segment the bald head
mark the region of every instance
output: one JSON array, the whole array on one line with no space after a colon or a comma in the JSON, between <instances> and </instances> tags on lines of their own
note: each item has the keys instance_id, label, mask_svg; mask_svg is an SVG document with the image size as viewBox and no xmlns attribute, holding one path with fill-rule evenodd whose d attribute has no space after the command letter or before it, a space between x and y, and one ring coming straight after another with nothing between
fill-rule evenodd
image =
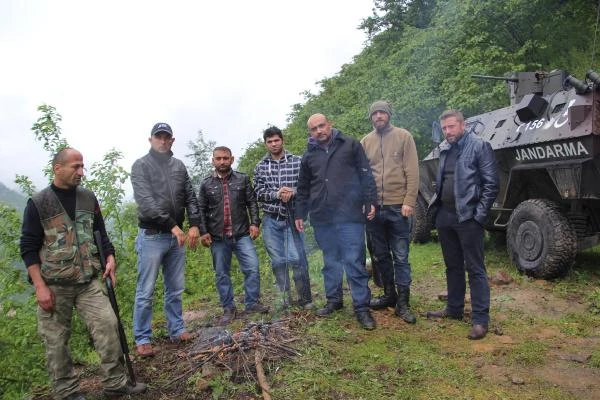
<instances>
[{"instance_id":1,"label":"bald head","mask_svg":"<svg viewBox=\"0 0 600 400\"><path fill-rule=\"evenodd\" d=\"M331 139L332 133L332 125L325 115L321 114L314 114L308 118L307 124L308 130L311 136L320 144L324 144L328 143Z\"/></svg>"},{"instance_id":2,"label":"bald head","mask_svg":"<svg viewBox=\"0 0 600 400\"><path fill-rule=\"evenodd\" d=\"M84 174L84 167L82 154L77 150L70 148L65 148L58 152L53 159L54 185L60 188L65 189L73 188L79 185Z\"/></svg>"}]
</instances>

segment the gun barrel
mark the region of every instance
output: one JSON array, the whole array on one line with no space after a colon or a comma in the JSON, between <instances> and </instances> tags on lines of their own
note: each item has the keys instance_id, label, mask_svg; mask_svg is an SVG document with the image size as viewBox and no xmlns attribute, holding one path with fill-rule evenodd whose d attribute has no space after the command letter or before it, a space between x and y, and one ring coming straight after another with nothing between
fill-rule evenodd
<instances>
[{"instance_id":1,"label":"gun barrel","mask_svg":"<svg viewBox=\"0 0 600 400\"><path fill-rule=\"evenodd\" d=\"M472 74L471 77L474 78L484 79L495 80L500 80L510 82L518 82L518 79L513 77L501 77L485 75L476 74Z\"/></svg>"},{"instance_id":2,"label":"gun barrel","mask_svg":"<svg viewBox=\"0 0 600 400\"><path fill-rule=\"evenodd\" d=\"M118 335L125 363L127 369L131 384L136 385L136 379L131 360L129 354L129 350L125 332L121 320L115 293L113 283L110 277L106 277L105 284L110 304L116 316L118 327ZM96 230L93 234L96 245L98 249L102 271L104 271L106 267L106 258L102 246L102 241L100 232Z\"/></svg>"}]
</instances>

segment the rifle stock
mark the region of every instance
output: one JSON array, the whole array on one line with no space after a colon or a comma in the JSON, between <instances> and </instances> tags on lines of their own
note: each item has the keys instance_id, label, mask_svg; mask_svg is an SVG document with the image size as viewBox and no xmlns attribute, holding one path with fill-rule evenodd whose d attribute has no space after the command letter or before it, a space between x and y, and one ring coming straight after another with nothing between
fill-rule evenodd
<instances>
[{"instance_id":1,"label":"rifle stock","mask_svg":"<svg viewBox=\"0 0 600 400\"><path fill-rule=\"evenodd\" d=\"M118 332L119 340L122 350L125 364L127 369L131 384L134 386L136 385L136 380L131 360L129 354L129 349L124 329L120 317L120 315L112 280L108 275L105 280L105 284L111 306L116 316L118 324ZM94 239L98 249L102 272L104 272L106 268L106 260L102 245L101 235L99 231L94 231Z\"/></svg>"}]
</instances>

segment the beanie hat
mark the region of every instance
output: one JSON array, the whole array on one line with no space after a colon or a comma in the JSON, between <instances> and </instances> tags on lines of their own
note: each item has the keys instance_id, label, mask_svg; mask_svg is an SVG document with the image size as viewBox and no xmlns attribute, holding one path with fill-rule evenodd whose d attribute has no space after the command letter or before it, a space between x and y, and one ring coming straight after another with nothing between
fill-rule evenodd
<instances>
[{"instance_id":1,"label":"beanie hat","mask_svg":"<svg viewBox=\"0 0 600 400\"><path fill-rule=\"evenodd\" d=\"M389 103L385 101L381 100L375 102L370 106L369 111L369 119L375 112L380 111L386 113L391 117L392 113L391 107Z\"/></svg>"}]
</instances>

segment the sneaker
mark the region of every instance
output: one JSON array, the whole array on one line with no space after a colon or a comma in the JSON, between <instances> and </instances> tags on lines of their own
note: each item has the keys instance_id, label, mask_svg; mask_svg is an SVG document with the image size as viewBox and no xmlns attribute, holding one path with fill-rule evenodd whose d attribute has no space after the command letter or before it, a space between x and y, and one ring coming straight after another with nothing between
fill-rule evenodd
<instances>
[{"instance_id":1,"label":"sneaker","mask_svg":"<svg viewBox=\"0 0 600 400\"><path fill-rule=\"evenodd\" d=\"M327 302L329 303L326 303L325 307L320 309L316 311L316 315L321 317L325 317L330 315L331 314L336 310L342 309L344 304L340 303L333 303Z\"/></svg>"},{"instance_id":2,"label":"sneaker","mask_svg":"<svg viewBox=\"0 0 600 400\"><path fill-rule=\"evenodd\" d=\"M143 358L151 357L155 355L155 351L150 343L145 343L136 346L136 350L139 356Z\"/></svg>"},{"instance_id":3,"label":"sneaker","mask_svg":"<svg viewBox=\"0 0 600 400\"><path fill-rule=\"evenodd\" d=\"M233 321L235 319L236 315L236 310L233 306L232 308L224 308L223 315L220 320L220 325L223 326L227 325Z\"/></svg>"},{"instance_id":4,"label":"sneaker","mask_svg":"<svg viewBox=\"0 0 600 400\"><path fill-rule=\"evenodd\" d=\"M244 313L246 314L257 313L268 313L269 311L269 307L263 305L257 302L250 306L246 306Z\"/></svg>"},{"instance_id":5,"label":"sneaker","mask_svg":"<svg viewBox=\"0 0 600 400\"><path fill-rule=\"evenodd\" d=\"M128 382L120 388L116 389L104 389L103 392L106 397L118 397L122 396L135 395L143 393L147 391L147 386L145 383L137 382L135 386Z\"/></svg>"}]
</instances>

